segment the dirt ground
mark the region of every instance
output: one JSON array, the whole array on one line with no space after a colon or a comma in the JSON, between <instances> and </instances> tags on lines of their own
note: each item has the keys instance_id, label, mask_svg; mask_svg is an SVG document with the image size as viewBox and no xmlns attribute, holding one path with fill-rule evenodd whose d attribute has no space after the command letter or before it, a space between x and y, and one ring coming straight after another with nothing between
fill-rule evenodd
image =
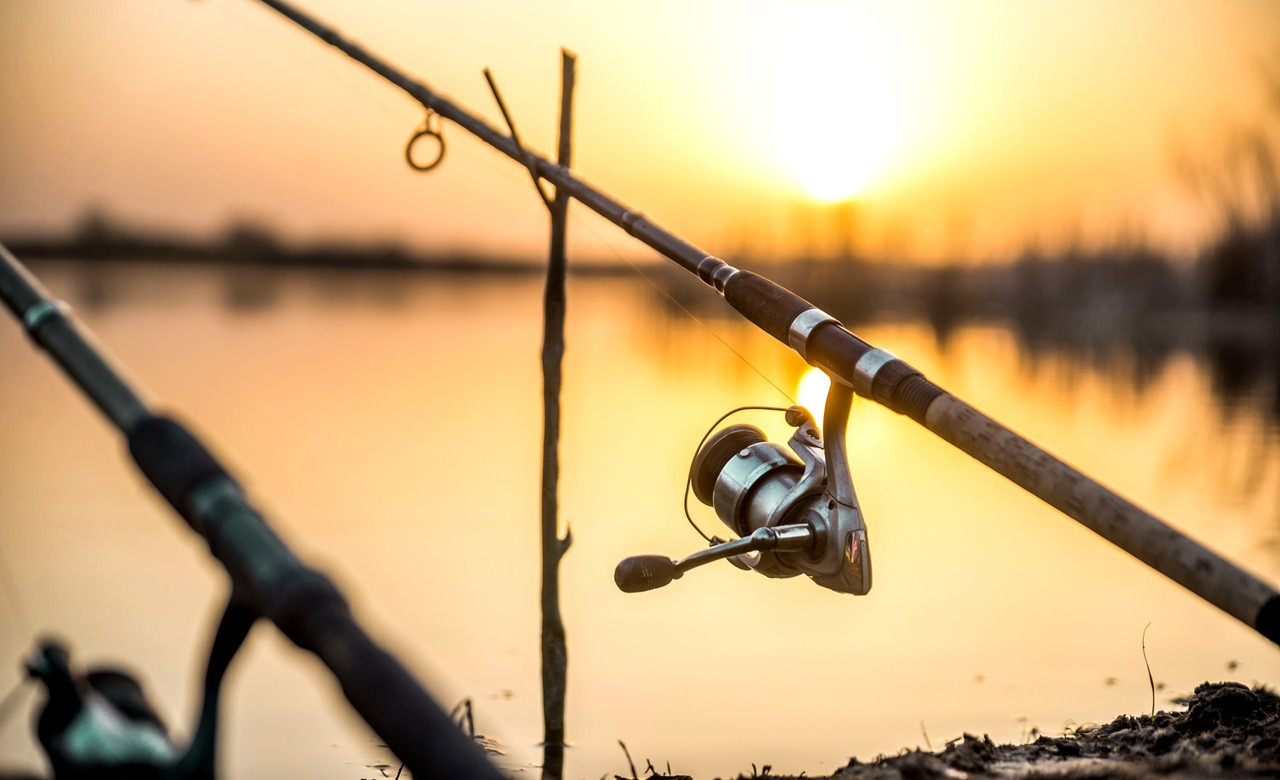
<instances>
[{"instance_id":1,"label":"dirt ground","mask_svg":"<svg viewBox=\"0 0 1280 780\"><path fill-rule=\"evenodd\" d=\"M1266 688L1251 689L1237 682L1203 683L1183 702L1186 711L1157 713L1155 717L1123 715L1103 726L1083 727L1065 737L1040 736L1027 744L997 745L989 737L967 734L939 751L910 751L865 762L855 759L832 774L819 777L798 776L810 780L954 780L996 778L1004 780L1124 778L1157 777L1175 780L1238 778L1280 778L1280 697ZM689 776L656 774L651 765L639 774L613 776L619 780L695 780ZM799 780L796 776L773 775L765 766L749 775L739 774L736 780ZM30 780L29 775L0 775L0 780Z\"/></svg>"},{"instance_id":2,"label":"dirt ground","mask_svg":"<svg viewBox=\"0 0 1280 780\"><path fill-rule=\"evenodd\" d=\"M1068 737L1041 736L1025 745L997 745L988 738L968 734L939 752L911 751L865 763L855 759L832 775L804 780L960 780L964 778L1121 778L1158 777L1182 779L1280 777L1280 698L1266 688L1252 689L1235 682L1201 684L1185 701L1186 711L1136 717L1123 715L1105 725L1080 729ZM759 774L738 776L738 780L767 777L773 780L797 780L792 776L774 776L764 767ZM642 780L693 780L687 776L651 774Z\"/></svg>"}]
</instances>

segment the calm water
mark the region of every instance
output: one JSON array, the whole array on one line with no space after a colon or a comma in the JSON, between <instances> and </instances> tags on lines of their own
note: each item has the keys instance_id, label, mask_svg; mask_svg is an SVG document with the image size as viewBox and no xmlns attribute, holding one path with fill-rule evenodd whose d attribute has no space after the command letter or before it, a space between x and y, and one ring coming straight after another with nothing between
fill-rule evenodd
<instances>
[{"instance_id":1,"label":"calm water","mask_svg":"<svg viewBox=\"0 0 1280 780\"><path fill-rule=\"evenodd\" d=\"M1280 651L902 417L858 400L849 430L855 481L870 527L877 582L868 598L840 596L798 579L778 582L716 564L652 594L622 594L612 585L613 568L622 557L645 552L684 556L700 545L680 515L683 478L700 435L723 412L742 403L786 404L803 382L806 366L775 342L737 323L670 314L643 280L571 281L561 499L575 542L562 567L570 659L567 776L593 778L627 769L617 739L625 740L637 762L711 778L770 763L776 772L828 773L848 761L984 731L1004 742L1151 707L1140 645L1143 627L1161 704L1208 678L1280 684ZM509 765L534 776L540 725L537 599L541 281L397 275L42 264L35 268L55 294L66 298L154 397L195 425L237 470L287 541L343 584L365 623L420 675L446 707L471 696L480 730L502 741ZM141 669L161 709L180 733L188 732L204 645L227 584L199 542L143 485L105 422L7 320L0 327L0 584L0 694L11 689L36 633L60 633L82 661L125 660ZM915 363L938 382L1267 579L1280 582L1280 437L1267 395L1238 397L1224 412L1204 364L1177 354L1135 388L1123 356L1102 369L1058 354L1027 354L1008 331L961 328L940 349L928 327L908 323L860 328L861 335ZM322 668L263 626L251 638L228 686L223 745L228 777L364 778L391 757L348 710ZM20 715L0 724L2 766L41 766L27 726L30 696ZM780 419L752 419L783 440Z\"/></svg>"}]
</instances>

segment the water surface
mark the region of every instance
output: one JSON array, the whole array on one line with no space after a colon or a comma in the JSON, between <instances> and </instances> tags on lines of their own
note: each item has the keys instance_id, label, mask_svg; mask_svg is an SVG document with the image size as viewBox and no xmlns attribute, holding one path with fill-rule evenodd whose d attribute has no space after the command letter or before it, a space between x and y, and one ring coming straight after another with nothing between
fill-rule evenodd
<instances>
[{"instance_id":1,"label":"water surface","mask_svg":"<svg viewBox=\"0 0 1280 780\"><path fill-rule=\"evenodd\" d=\"M849 429L854 480L870 526L876 584L867 598L840 596L800 579L775 581L716 564L648 594L622 594L611 582L616 562L636 553L688 554L700 545L680 514L683 480L698 439L718 415L740 404L789 404L808 368L779 344L736 321L674 314L643 279L575 279L570 281L560 506L576 540L562 567L569 650L567 776L593 778L627 769L617 739L624 740L637 760L706 778L769 763L778 772L829 773L849 760L984 732L1002 741L1150 709L1140 642L1144 626L1160 705L1209 678L1280 684L1280 652L1255 634L905 419L859 399ZM502 741L509 765L534 773L540 736L538 624L541 281L529 278L45 263L34 268L57 295L66 298L160 404L189 421L234 468L286 540L345 587L360 616L429 686L446 708L470 696L480 730ZM7 574L0 597L0 689L10 690L37 632L63 635L79 659L126 661L142 669L153 696L180 733L189 730L203 650L227 584L201 544L143 484L113 431L10 322L0 328L0 551ZM959 328L940 345L928 326L907 322L859 326L859 335L904 357L945 387L1270 581L1280 583L1280 442L1272 390L1260 387L1220 400L1209 366L1179 352L1137 374L1121 348L1108 362L1027 350L1011 332L992 326ZM228 777L293 776L347 780L375 776L389 754L348 709L322 667L261 626L237 663L228 688L223 745ZM3 766L41 766L25 722L0 723ZM780 414L743 417L785 440ZM708 509L694 508L708 529L717 523Z\"/></svg>"}]
</instances>

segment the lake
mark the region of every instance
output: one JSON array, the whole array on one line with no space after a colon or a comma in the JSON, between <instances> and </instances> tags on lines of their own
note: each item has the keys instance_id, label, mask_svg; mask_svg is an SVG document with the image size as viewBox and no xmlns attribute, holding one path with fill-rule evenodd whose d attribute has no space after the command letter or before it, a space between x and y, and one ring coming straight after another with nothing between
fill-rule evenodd
<instances>
[{"instance_id":1,"label":"lake","mask_svg":"<svg viewBox=\"0 0 1280 780\"><path fill-rule=\"evenodd\" d=\"M1009 742L1151 709L1142 632L1161 708L1207 679L1280 685L1280 653L1272 644L906 419L858 399L849 426L851 464L875 559L875 585L867 597L840 596L801 578L774 581L717 562L653 593L621 594L612 581L616 563L641 552L683 557L702 545L681 514L684 480L698 440L719 415L741 404L821 403L799 357L739 320L682 313L639 276L570 279L560 499L575 542L561 565L569 657L566 777L629 774L620 739L638 763L703 777L730 776L769 763L775 772L828 774L849 760L954 740L966 731ZM364 624L418 674L447 710L469 696L478 730L499 740L507 766L534 777L540 757L538 489L541 439L540 277L44 262L31 266L55 294L66 299L158 405L184 418L228 462L283 538L342 585ZM12 689L38 634L63 636L80 662L124 662L137 668L176 732L190 732L206 644L227 586L200 540L144 485L114 431L8 319L0 334L0 696ZM1274 381L1222 394L1211 365L1195 353L1174 351L1152 367L1119 347L1102 359L1028 347L999 325L963 325L941 338L921 320L857 325L856 333L913 363L936 382L1270 582L1280 582L1280 439ZM324 669L265 625L256 628L225 689L222 749L227 777L367 778L394 760L348 708ZM0 768L43 767L28 727L33 695L0 728ZM785 442L781 414L741 415ZM710 533L722 528L708 507L691 510Z\"/></svg>"}]
</instances>

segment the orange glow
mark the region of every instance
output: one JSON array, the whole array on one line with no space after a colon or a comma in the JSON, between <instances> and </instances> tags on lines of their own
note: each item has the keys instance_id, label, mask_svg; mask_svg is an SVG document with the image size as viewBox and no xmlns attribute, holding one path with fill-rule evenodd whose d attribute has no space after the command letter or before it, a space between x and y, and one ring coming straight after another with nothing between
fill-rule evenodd
<instances>
[{"instance_id":1,"label":"orange glow","mask_svg":"<svg viewBox=\"0 0 1280 780\"><path fill-rule=\"evenodd\" d=\"M500 127L502 123L480 72L491 66L529 147L554 149L559 47L579 54L574 163L581 175L685 237L716 252L747 225L756 242L779 256L793 253L808 239L791 215L798 200L858 199L863 244L873 253L896 235L915 257L934 257L959 248L979 257L1018 250L1029 238L1105 240L1125 228L1169 245L1197 237L1208 216L1171 173L1170 138L1183 138L1194 153L1220 141L1229 128L1256 120L1262 107L1257 64L1273 63L1280 35L1280 5L1267 2L948 2L650 2L640 11L599 3L447 5L311 0L308 10ZM81 3L0 3L0 115L5 117L0 155L0 236L71 224L93 204L135 224L211 233L236 216L257 216L297 238L397 239L422 247L542 257L546 219L522 169L448 126L449 154L440 170L424 177L406 170L400 150L422 113L407 97L257 3ZM646 256L642 247L611 229L573 232L574 250L581 257Z\"/></svg>"},{"instance_id":2,"label":"orange glow","mask_svg":"<svg viewBox=\"0 0 1280 780\"><path fill-rule=\"evenodd\" d=\"M830 378L818 368L809 368L801 377L798 383L796 394L797 402L809 410L813 415L815 420L821 428L826 396L830 386Z\"/></svg>"}]
</instances>

